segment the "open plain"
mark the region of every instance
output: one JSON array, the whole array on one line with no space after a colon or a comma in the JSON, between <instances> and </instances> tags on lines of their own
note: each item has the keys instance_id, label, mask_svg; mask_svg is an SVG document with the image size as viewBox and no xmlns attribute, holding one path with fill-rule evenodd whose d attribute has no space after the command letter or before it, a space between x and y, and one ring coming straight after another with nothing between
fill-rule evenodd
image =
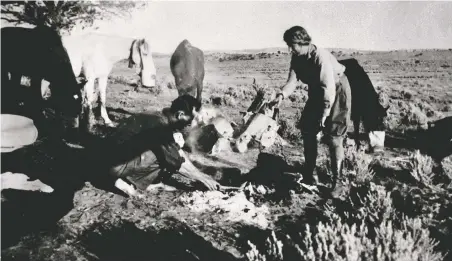
<instances>
[{"instance_id":1,"label":"open plain","mask_svg":"<svg viewBox=\"0 0 452 261\"><path fill-rule=\"evenodd\" d=\"M140 199L123 197L87 183L63 195L44 194L27 198L21 207L7 205L15 200L15 195L8 190L2 193L2 259L7 260L451 260L452 218L452 158L450 154L439 162L433 161L424 145L439 146L450 146L450 139L443 142L422 135L429 123L452 115L452 49L446 50L402 50L381 52L349 50L330 50L340 59L355 57L365 69L379 94L383 106L389 106L388 115L385 121L387 132L385 153L376 154L354 150L354 140L347 139L346 188L341 199L334 199L326 192L331 182L326 146L321 145L316 173L320 182L319 191L310 191L298 183L304 158L300 134L295 125L307 98L306 88L302 85L282 104L279 133L291 145L275 146L263 151L253 146L244 155L228 149L215 156L199 153L189 154L195 165L225 185L237 186L248 180L242 192L214 192L194 191L199 185L185 182L176 175L175 180L186 188L172 192L158 190L146 193L146 198ZM206 53L206 76L204 82L204 104L211 105L211 98L220 97L222 102L219 109L233 121L240 122L240 112L246 110L254 98L253 79L260 85L275 89L283 85L287 77L290 57L285 48L273 49ZM154 54L158 85L153 89L132 90L139 79L134 70L127 68L127 61L117 63L110 77L107 92L107 105L112 121L120 122L133 115L159 110L169 105L177 94L169 67L170 54ZM257 167L260 152L273 160L276 165L279 158L294 169L290 174L264 164ZM99 138L109 134L111 130L99 124L96 129ZM34 164L52 164L53 157L43 157ZM443 129L444 134L452 133L452 129ZM46 154L45 148L39 148L42 156Z\"/></svg>"}]
</instances>

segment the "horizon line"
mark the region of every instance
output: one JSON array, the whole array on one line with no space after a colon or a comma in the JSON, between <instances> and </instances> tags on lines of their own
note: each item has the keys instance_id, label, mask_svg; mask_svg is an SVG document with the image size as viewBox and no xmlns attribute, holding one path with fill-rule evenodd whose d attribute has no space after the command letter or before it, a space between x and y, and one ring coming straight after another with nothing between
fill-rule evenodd
<instances>
[{"instance_id":1,"label":"horizon line","mask_svg":"<svg viewBox=\"0 0 452 261\"><path fill-rule=\"evenodd\" d=\"M356 48L336 47L321 47L328 50L343 50L363 52L383 52L406 51L447 51L447 50L451 51L452 47L450 48L411 48L389 49L386 50L382 49L360 49ZM203 50L203 52L208 53L229 53L252 52L256 52L268 49L287 49L287 47L263 47L261 48L254 48L232 49L211 49ZM173 52L161 52L157 51L153 53L171 55Z\"/></svg>"}]
</instances>

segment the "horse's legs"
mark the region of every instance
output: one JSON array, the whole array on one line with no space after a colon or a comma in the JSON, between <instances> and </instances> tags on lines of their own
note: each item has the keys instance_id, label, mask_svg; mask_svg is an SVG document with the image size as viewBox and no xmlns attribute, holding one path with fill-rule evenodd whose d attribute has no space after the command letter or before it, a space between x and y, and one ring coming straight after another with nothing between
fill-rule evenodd
<instances>
[{"instance_id":1,"label":"horse's legs","mask_svg":"<svg viewBox=\"0 0 452 261\"><path fill-rule=\"evenodd\" d=\"M84 88L84 94L85 94L83 106L83 116L80 125L81 128L84 128L84 131L89 133L91 129L92 124L93 126L94 118L92 108L94 101L94 90L95 78L88 78L86 82Z\"/></svg>"},{"instance_id":2,"label":"horse's legs","mask_svg":"<svg viewBox=\"0 0 452 261\"><path fill-rule=\"evenodd\" d=\"M108 81L108 77L100 77L98 80L99 94L100 98L100 102L101 110L100 108L101 115L106 125L110 127L114 127L115 125L109 118L106 109L106 90Z\"/></svg>"}]
</instances>

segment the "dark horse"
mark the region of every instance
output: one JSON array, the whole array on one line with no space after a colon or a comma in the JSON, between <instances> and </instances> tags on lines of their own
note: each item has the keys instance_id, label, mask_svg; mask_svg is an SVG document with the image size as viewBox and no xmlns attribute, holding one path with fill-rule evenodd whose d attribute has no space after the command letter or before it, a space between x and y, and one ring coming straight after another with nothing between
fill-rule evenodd
<instances>
[{"instance_id":1,"label":"dark horse","mask_svg":"<svg viewBox=\"0 0 452 261\"><path fill-rule=\"evenodd\" d=\"M42 119L43 99L41 93L41 83L43 79L50 83L51 96L50 103L57 113L60 113L71 119L76 120L81 111L82 100L81 91L81 87L78 83L74 74L69 57L58 33L49 27L40 26L35 28L7 27L1 29L1 46L2 100L2 104L14 107L18 105L16 101L23 99L20 84L22 76L27 76L31 78L31 88L27 93L33 101L33 114L32 118L39 123ZM1 112L5 113L4 107Z\"/></svg>"},{"instance_id":2,"label":"dark horse","mask_svg":"<svg viewBox=\"0 0 452 261\"><path fill-rule=\"evenodd\" d=\"M188 40L183 40L177 47L170 59L170 68L175 80L176 87L180 96L188 94L195 98L202 103L202 97L203 81L205 73L204 64L204 53L199 48L192 46Z\"/></svg>"},{"instance_id":3,"label":"dark horse","mask_svg":"<svg viewBox=\"0 0 452 261\"><path fill-rule=\"evenodd\" d=\"M352 98L351 118L353 122L355 139L357 145L359 148L359 137L360 123L362 122L366 133L373 131L380 131L384 130L384 125L383 123L384 119L387 115L387 109L382 106L379 101L379 96L366 72L356 59L349 59L339 60L340 63L346 67L345 73L349 81L351 90Z\"/></svg>"}]
</instances>

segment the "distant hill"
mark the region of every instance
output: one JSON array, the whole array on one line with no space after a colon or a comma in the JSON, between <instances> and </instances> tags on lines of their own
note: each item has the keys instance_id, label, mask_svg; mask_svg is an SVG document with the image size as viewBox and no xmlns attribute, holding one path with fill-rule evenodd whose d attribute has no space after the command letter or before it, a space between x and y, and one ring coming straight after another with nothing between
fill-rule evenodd
<instances>
[{"instance_id":1,"label":"distant hill","mask_svg":"<svg viewBox=\"0 0 452 261\"><path fill-rule=\"evenodd\" d=\"M420 52L441 51L452 50L452 49L408 49L386 50L367 50L363 49L343 48L326 48L327 50L336 52L349 53L359 52L362 53L377 53L400 52ZM267 48L246 49L236 50L204 50L205 54L222 53L247 54L266 53L276 53L279 51L283 53L288 53L288 47L269 47Z\"/></svg>"},{"instance_id":2,"label":"distant hill","mask_svg":"<svg viewBox=\"0 0 452 261\"><path fill-rule=\"evenodd\" d=\"M278 53L278 51L282 53L288 53L288 48L286 47L269 47L267 48L246 49L236 50L207 50L206 49L205 54L222 53L247 54L266 53ZM361 52L368 52L366 51L356 49L338 48L325 48L331 51L339 52L340 51L344 53Z\"/></svg>"},{"instance_id":3,"label":"distant hill","mask_svg":"<svg viewBox=\"0 0 452 261\"><path fill-rule=\"evenodd\" d=\"M424 57L429 57L445 55L449 56L452 50L452 49L412 49L390 50L364 50L348 48L325 48L334 54L339 56L360 55L377 55L401 56L398 58L401 58L412 55L412 53L419 53L416 55L424 55ZM277 54L279 50L279 52L284 54L288 53L288 47L270 47L268 48L249 49L235 50L204 50L205 55L217 58L222 57L226 55L254 55L263 53L270 54L274 53ZM152 54L156 57L166 57L171 56L171 53L164 53L159 52Z\"/></svg>"}]
</instances>

